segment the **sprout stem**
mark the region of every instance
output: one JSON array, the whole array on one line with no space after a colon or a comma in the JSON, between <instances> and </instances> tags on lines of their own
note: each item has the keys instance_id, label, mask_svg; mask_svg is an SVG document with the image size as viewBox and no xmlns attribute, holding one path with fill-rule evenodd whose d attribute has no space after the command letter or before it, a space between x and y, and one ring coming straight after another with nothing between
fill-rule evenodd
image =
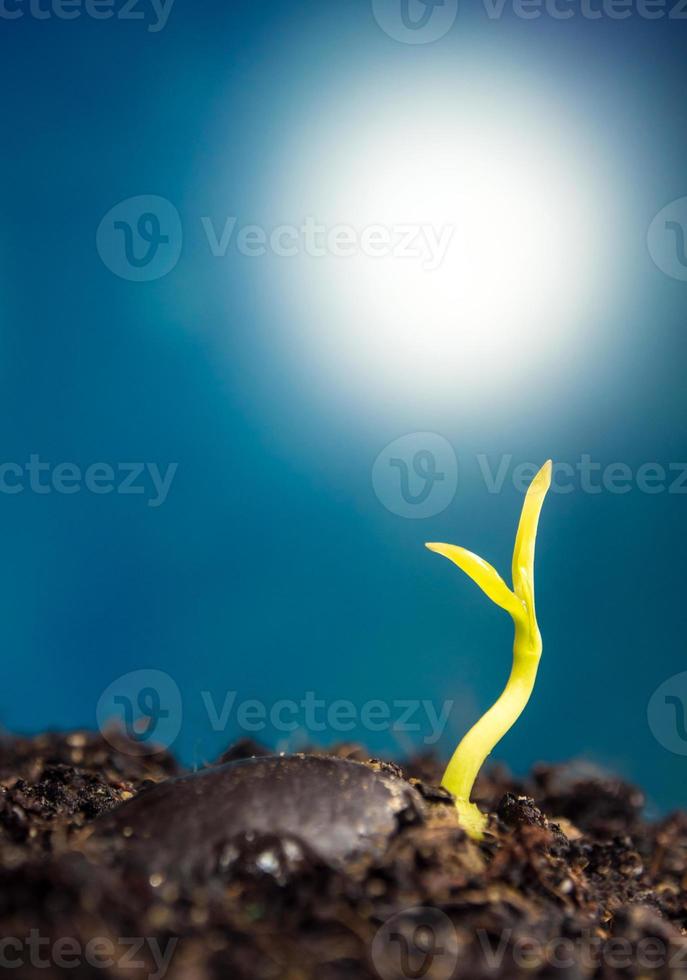
<instances>
[{"instance_id":1,"label":"sprout stem","mask_svg":"<svg viewBox=\"0 0 687 980\"><path fill-rule=\"evenodd\" d=\"M550 486L552 465L550 459L541 469L528 489L517 533L513 557L513 591L509 588L494 568L478 556L457 546L429 543L428 548L449 558L469 575L495 603L508 611L513 619L515 628L512 669L507 684L499 698L462 739L451 759L442 780L442 785L454 795L461 823L475 839L481 838L487 822L486 816L469 800L476 777L484 762L495 746L518 719L528 702L534 686L542 650L542 641L536 618L534 595L534 549L539 517L544 498Z\"/></svg>"}]
</instances>

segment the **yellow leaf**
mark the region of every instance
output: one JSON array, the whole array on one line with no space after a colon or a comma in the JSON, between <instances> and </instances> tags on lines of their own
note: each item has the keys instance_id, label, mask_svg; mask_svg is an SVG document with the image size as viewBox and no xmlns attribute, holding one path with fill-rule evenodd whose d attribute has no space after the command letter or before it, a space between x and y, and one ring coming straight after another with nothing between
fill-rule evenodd
<instances>
[{"instance_id":1,"label":"yellow leaf","mask_svg":"<svg viewBox=\"0 0 687 980\"><path fill-rule=\"evenodd\" d=\"M524 609L520 600L509 588L494 567L477 555L459 546L441 543L427 543L426 548L449 559L465 572L485 593L496 604L507 611L515 618L523 616Z\"/></svg>"},{"instance_id":2,"label":"yellow leaf","mask_svg":"<svg viewBox=\"0 0 687 980\"><path fill-rule=\"evenodd\" d=\"M524 601L530 611L534 611L534 565L535 543L539 518L545 496L551 484L552 463L549 459L537 473L528 490L525 498L518 528L513 555L512 570L514 591L519 598Z\"/></svg>"}]
</instances>

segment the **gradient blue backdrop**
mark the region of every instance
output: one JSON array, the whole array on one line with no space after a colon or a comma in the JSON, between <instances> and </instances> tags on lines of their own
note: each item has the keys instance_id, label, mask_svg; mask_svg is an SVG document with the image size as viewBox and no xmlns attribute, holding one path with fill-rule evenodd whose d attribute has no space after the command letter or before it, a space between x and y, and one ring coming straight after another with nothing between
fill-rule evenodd
<instances>
[{"instance_id":1,"label":"gradient blue backdrop","mask_svg":"<svg viewBox=\"0 0 687 980\"><path fill-rule=\"evenodd\" d=\"M0 494L3 677L0 720L9 731L95 725L95 705L110 681L147 666L169 672L184 694L183 728L174 746L188 762L212 758L238 731L212 732L199 693L210 690L220 703L227 689L270 703L312 691L326 699L456 698L456 708L440 748L448 754L454 740L500 690L509 662L510 624L469 582L421 547L425 539L460 541L506 570L521 498L509 484L501 495L487 495L474 462L475 453L573 461L586 452L602 463L687 460L686 285L662 275L647 256L645 230L662 205L687 193L686 23L682 21L487 19L481 6L465 3L452 30L437 43L412 47L394 42L377 27L367 1L176 2L164 31L150 34L140 22L0 19L2 117L0 263L0 460L24 463L32 452L53 463L138 460L180 464L168 500L157 509L137 495ZM209 257L198 228L200 214L253 220L276 156L313 94L371 71L408 82L477 53L487 73L534 72L550 98L605 132L623 166L612 176L627 207L598 215L600 234L614 221L613 300L590 329L599 343L580 342L577 363L548 364L548 384L523 376L520 396L483 412L457 394L455 406L402 392L380 413L338 396L282 354L287 323L261 299L274 285L268 261ZM685 758L661 747L647 724L647 701L660 683L685 668L687 498L633 491L626 495L574 493L549 497L542 521L538 568L540 620L546 643L540 681L527 713L497 751L518 772L540 759L590 758L642 783L659 807L684 804ZM115 277L102 263L95 247L95 229L110 206L137 194L157 194L175 201L187 229L181 261L168 277L143 285ZM417 429L442 433L462 461L459 492L448 510L428 520L404 520L383 509L371 486L371 463L390 440ZM376 752L403 752L391 733L353 732ZM325 119L306 120L312 141Z\"/></svg>"}]
</instances>

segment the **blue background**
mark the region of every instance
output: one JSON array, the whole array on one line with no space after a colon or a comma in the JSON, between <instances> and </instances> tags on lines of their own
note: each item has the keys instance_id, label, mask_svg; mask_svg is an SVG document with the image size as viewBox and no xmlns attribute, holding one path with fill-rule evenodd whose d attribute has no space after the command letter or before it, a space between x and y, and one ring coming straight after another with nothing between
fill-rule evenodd
<instances>
[{"instance_id":1,"label":"blue background","mask_svg":"<svg viewBox=\"0 0 687 980\"><path fill-rule=\"evenodd\" d=\"M521 497L509 481L500 494L487 494L475 454L542 462L549 456L574 463L586 452L602 464L687 461L685 284L662 275L647 255L646 230L659 208L687 193L686 23L682 20L522 20L509 13L492 22L479 4L464 4L452 29L434 44L408 46L384 35L366 2L176 2L164 30L153 34L139 21L0 19L2 114L0 265L0 460L24 464L33 452L52 464L136 461L179 464L168 499L155 509L143 495L0 493L3 678L0 719L10 732L95 725L97 699L116 677L145 667L167 671L183 693L183 725L174 747L188 763L211 758L241 731L212 732L199 692L210 691L219 704L228 689L269 704L313 691L323 699L456 699L440 749L444 753L500 691L510 663L510 622L455 570L423 549L426 539L460 542L507 571ZM455 403L402 389L383 408L345 400L346 377L336 378L337 396L283 351L289 316L261 301L276 288L270 264L233 255L213 260L201 235L199 215L279 221L266 185L290 130L305 125L313 142L325 123L327 89L373 72L408 84L469 60L487 73L532 73L553 101L606 134L621 165L611 176L623 207L597 215L600 233L614 238L610 302L581 335L575 362L562 358L521 378L516 393L490 407L456 393ZM549 496L538 546L538 611L546 648L533 701L495 755L520 772L538 760L591 759L641 783L659 808L684 804L685 758L662 748L647 723L647 703L659 684L685 668L686 496L633 490ZM458 493L445 512L424 520L405 520L384 509L371 486L371 464L389 441L415 430L441 433L453 446L461 464ZM182 257L171 274L146 284L119 279L100 260L94 238L103 215L120 200L151 193L173 201L185 223ZM404 754L408 739L361 730L313 738L359 737L376 752ZM409 739L421 748L423 730Z\"/></svg>"}]
</instances>

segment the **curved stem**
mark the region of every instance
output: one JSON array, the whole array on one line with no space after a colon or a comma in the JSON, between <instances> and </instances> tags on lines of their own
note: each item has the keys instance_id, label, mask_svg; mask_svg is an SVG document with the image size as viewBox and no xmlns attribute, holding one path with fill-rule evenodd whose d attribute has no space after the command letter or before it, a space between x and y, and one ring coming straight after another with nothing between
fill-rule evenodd
<instances>
[{"instance_id":1,"label":"curved stem","mask_svg":"<svg viewBox=\"0 0 687 980\"><path fill-rule=\"evenodd\" d=\"M506 687L495 703L477 722L464 737L453 754L442 780L442 785L454 795L461 819L476 836L480 836L487 820L470 800L470 794L477 775L487 757L520 716L528 702L534 686L542 650L542 642L535 620L533 629L528 617L515 620L515 632L512 669Z\"/></svg>"}]
</instances>

